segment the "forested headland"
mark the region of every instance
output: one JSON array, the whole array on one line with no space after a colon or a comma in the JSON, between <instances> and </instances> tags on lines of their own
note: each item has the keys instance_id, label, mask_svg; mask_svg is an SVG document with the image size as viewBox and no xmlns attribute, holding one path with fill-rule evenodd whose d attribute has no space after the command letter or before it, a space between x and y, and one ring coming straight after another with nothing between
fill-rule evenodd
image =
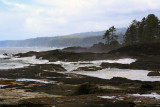
<instances>
[{"instance_id":1,"label":"forested headland","mask_svg":"<svg viewBox=\"0 0 160 107\"><path fill-rule=\"evenodd\" d=\"M156 16L153 14L149 14L148 16L143 18L141 21L133 20L127 29L127 30L123 37L123 41L121 45L125 46L128 45L138 44L143 43L155 43L160 42L160 21L157 16ZM109 45L114 45L116 44L117 46L118 42L117 39L118 35L115 34L116 28L113 26L109 28L106 32L103 37L104 37L105 40L106 38L106 43L104 44Z\"/></svg>"}]
</instances>

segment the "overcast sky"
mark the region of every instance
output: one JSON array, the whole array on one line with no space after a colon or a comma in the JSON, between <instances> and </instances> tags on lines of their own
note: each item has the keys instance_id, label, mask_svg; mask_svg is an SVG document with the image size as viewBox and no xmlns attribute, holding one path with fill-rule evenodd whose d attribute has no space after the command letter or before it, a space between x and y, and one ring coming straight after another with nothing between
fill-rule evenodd
<instances>
[{"instance_id":1,"label":"overcast sky","mask_svg":"<svg viewBox=\"0 0 160 107\"><path fill-rule=\"evenodd\" d=\"M152 13L160 18L160 0L0 0L0 40L15 40L31 38L46 36L58 36L67 34L83 32L98 31L105 30L109 27L113 25L116 27L127 27L133 19L141 20L142 18L147 16L148 14Z\"/></svg>"}]
</instances>

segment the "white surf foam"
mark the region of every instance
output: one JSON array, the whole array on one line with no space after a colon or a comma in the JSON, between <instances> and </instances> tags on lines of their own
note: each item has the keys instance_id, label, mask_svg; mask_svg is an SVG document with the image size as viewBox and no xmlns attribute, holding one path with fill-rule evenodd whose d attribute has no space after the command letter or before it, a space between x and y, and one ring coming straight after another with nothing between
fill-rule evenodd
<instances>
[{"instance_id":1,"label":"white surf foam","mask_svg":"<svg viewBox=\"0 0 160 107\"><path fill-rule=\"evenodd\" d=\"M91 61L87 61L83 62L85 61L81 62L82 61L76 62L68 62L59 61L55 62L49 62L55 64L59 64L63 67L69 72L74 70L80 67L93 66L98 66L102 63L97 62L95 63L89 62Z\"/></svg>"},{"instance_id":2,"label":"white surf foam","mask_svg":"<svg viewBox=\"0 0 160 107\"><path fill-rule=\"evenodd\" d=\"M4 55L0 55L0 59L7 58L9 58L9 56Z\"/></svg>"},{"instance_id":3,"label":"white surf foam","mask_svg":"<svg viewBox=\"0 0 160 107\"><path fill-rule=\"evenodd\" d=\"M0 63L0 69L9 69L22 68L26 66L28 66L32 64L46 64L50 61L46 60L36 59L36 57L34 56L30 57L17 58L13 57L15 58L5 59L1 60Z\"/></svg>"},{"instance_id":4,"label":"white surf foam","mask_svg":"<svg viewBox=\"0 0 160 107\"><path fill-rule=\"evenodd\" d=\"M97 97L105 99L113 99L117 96L97 96Z\"/></svg>"},{"instance_id":5,"label":"white surf foam","mask_svg":"<svg viewBox=\"0 0 160 107\"><path fill-rule=\"evenodd\" d=\"M136 61L136 59L127 58L123 58L123 59L109 60L103 60L91 61L93 63L103 63L101 62L113 63L126 64L130 64Z\"/></svg>"},{"instance_id":6,"label":"white surf foam","mask_svg":"<svg viewBox=\"0 0 160 107\"><path fill-rule=\"evenodd\" d=\"M27 64L45 64L49 62L50 61L46 60L36 59L36 56L31 56L33 57L25 57L19 58L15 58L9 59L12 61L21 62Z\"/></svg>"},{"instance_id":7,"label":"white surf foam","mask_svg":"<svg viewBox=\"0 0 160 107\"><path fill-rule=\"evenodd\" d=\"M154 98L160 100L160 95L156 93L152 93L150 94L127 94L130 96L141 97L145 97Z\"/></svg>"},{"instance_id":8,"label":"white surf foam","mask_svg":"<svg viewBox=\"0 0 160 107\"><path fill-rule=\"evenodd\" d=\"M31 79L22 78L20 79L16 79L16 81L29 81L36 82L43 83L47 84L51 82L43 81L44 80Z\"/></svg>"},{"instance_id":9,"label":"white surf foam","mask_svg":"<svg viewBox=\"0 0 160 107\"><path fill-rule=\"evenodd\" d=\"M126 58L122 59L112 60L101 60L89 61L85 61L71 62L62 62L64 61L51 62L49 63L58 64L59 64L63 67L68 71L72 71L80 67L95 66L99 67L100 66L102 62L113 63L128 64L130 64L136 61L136 59Z\"/></svg>"}]
</instances>

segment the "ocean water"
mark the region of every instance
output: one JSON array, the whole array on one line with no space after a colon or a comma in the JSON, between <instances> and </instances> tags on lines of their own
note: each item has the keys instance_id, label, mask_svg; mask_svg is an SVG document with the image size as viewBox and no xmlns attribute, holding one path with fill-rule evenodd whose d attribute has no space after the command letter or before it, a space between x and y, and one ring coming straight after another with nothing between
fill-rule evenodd
<instances>
[{"instance_id":1,"label":"ocean water","mask_svg":"<svg viewBox=\"0 0 160 107\"><path fill-rule=\"evenodd\" d=\"M100 70L94 71L73 71L80 67L86 67L93 66L100 67L101 63L103 62L112 63L129 64L130 64L136 61L136 59L126 58L123 59L111 60L103 60L91 61L87 61L71 62L65 62L61 61L53 62L48 62L50 63L59 64L63 67L68 71L67 73L72 73L84 75L88 76L95 77L103 79L110 79L114 77L120 77L127 78L132 80L149 81L160 81L160 76L147 76L148 73L152 71L144 70L140 70L124 69L112 68L108 68ZM65 73L67 72L63 72Z\"/></svg>"},{"instance_id":2,"label":"ocean water","mask_svg":"<svg viewBox=\"0 0 160 107\"><path fill-rule=\"evenodd\" d=\"M15 47L11 48L7 47L3 48L4 47L0 47L0 55L3 55L5 53L10 54L23 53L31 51L36 51L37 52L50 50L61 49L63 48L49 47Z\"/></svg>"},{"instance_id":3,"label":"ocean water","mask_svg":"<svg viewBox=\"0 0 160 107\"><path fill-rule=\"evenodd\" d=\"M28 52L31 51L41 52L40 51L54 50L59 48L43 48L45 47L39 48L32 48L28 47L24 48L16 47L18 48L0 48L0 69L8 69L21 68L25 66L29 66L31 64L43 64L48 62L49 61L45 60L36 59L35 56L22 58L16 58L12 56L13 54L22 53ZM6 52L7 56L3 54L5 54Z\"/></svg>"},{"instance_id":4,"label":"ocean water","mask_svg":"<svg viewBox=\"0 0 160 107\"><path fill-rule=\"evenodd\" d=\"M112 60L103 60L89 61L85 61L71 62L65 62L61 61L53 62L55 64L59 64L63 67L69 72L75 70L80 67L95 66L100 67L100 66L102 62L111 63L115 63L126 64L130 64L136 61L136 59L126 58L122 59Z\"/></svg>"},{"instance_id":5,"label":"ocean water","mask_svg":"<svg viewBox=\"0 0 160 107\"><path fill-rule=\"evenodd\" d=\"M130 64L136 61L136 59L127 58L114 60L105 60L87 61L69 62L58 61L56 62L50 62L47 60L36 59L36 56L19 58L13 57L12 54L28 52L29 51L38 51L36 52L42 51L53 50L58 48L0 48L0 69L9 69L22 68L26 66L37 64L59 64L67 70L68 72L65 73L73 73L85 75L99 78L106 79L110 79L114 77L122 77L127 78L132 80L151 81L160 81L160 77L150 77L146 75L151 71L143 70L135 70L125 69L109 68L101 70L95 71L73 71L80 67L93 66L95 66L100 67L100 66L102 62L113 63ZM9 54L7 55L9 56L2 55L5 53Z\"/></svg>"}]
</instances>

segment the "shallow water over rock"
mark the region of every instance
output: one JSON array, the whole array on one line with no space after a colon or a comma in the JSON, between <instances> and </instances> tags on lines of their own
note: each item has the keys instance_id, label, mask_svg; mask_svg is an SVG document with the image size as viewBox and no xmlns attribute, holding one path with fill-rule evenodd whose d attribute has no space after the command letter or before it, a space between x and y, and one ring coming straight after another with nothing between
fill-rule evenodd
<instances>
[{"instance_id":1,"label":"shallow water over rock","mask_svg":"<svg viewBox=\"0 0 160 107\"><path fill-rule=\"evenodd\" d=\"M154 98L158 100L160 100L160 94L154 93L150 93L152 94L129 94L129 96L141 97L145 97Z\"/></svg>"},{"instance_id":2,"label":"shallow water over rock","mask_svg":"<svg viewBox=\"0 0 160 107\"><path fill-rule=\"evenodd\" d=\"M89 67L94 66L98 67L103 63L101 62L113 63L128 64L130 64L136 61L136 59L126 58L122 59L110 60L99 60L89 61L85 61L71 62L62 62L64 61L51 62L49 63L59 64L63 67L68 71L72 71L75 70L80 67Z\"/></svg>"},{"instance_id":3,"label":"shallow water over rock","mask_svg":"<svg viewBox=\"0 0 160 107\"><path fill-rule=\"evenodd\" d=\"M127 78L133 80L149 81L160 81L160 76L154 77L156 76L152 77L154 76L147 76L147 74L151 71L143 70L137 70L123 69L111 68L111 69L109 68L107 69L105 69L97 71L81 71L71 72L73 73L85 75L90 76L96 77L104 79L110 79L114 77L122 77Z\"/></svg>"}]
</instances>

